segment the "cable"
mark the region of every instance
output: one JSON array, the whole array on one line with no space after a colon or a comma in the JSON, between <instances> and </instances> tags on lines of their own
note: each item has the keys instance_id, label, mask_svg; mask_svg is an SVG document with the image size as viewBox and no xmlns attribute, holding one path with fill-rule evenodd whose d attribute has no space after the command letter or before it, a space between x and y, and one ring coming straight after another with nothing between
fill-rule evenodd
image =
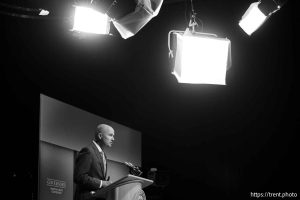
<instances>
[{"instance_id":1,"label":"cable","mask_svg":"<svg viewBox=\"0 0 300 200\"><path fill-rule=\"evenodd\" d=\"M195 26L199 26L198 25L196 21L196 14L198 13L195 13L193 5L193 1L191 0L191 8L192 14L190 19L189 26L192 27L192 32L195 32Z\"/></svg>"},{"instance_id":2,"label":"cable","mask_svg":"<svg viewBox=\"0 0 300 200\"><path fill-rule=\"evenodd\" d=\"M170 46L170 39L171 33L174 33L172 32L177 33L184 33L185 31L171 30L170 32L169 30L168 37L168 45L169 53L169 57L173 58L174 57L173 52L173 51Z\"/></svg>"},{"instance_id":3,"label":"cable","mask_svg":"<svg viewBox=\"0 0 300 200\"><path fill-rule=\"evenodd\" d=\"M196 14L195 15L197 14L194 12L193 1L191 0L191 5L192 15Z\"/></svg>"},{"instance_id":4,"label":"cable","mask_svg":"<svg viewBox=\"0 0 300 200\"><path fill-rule=\"evenodd\" d=\"M196 17L196 18L201 24L201 32L203 32L204 31L204 27L203 22L200 18Z\"/></svg>"},{"instance_id":5,"label":"cable","mask_svg":"<svg viewBox=\"0 0 300 200\"><path fill-rule=\"evenodd\" d=\"M196 16L197 14L194 9L193 1L191 0L191 9L192 13L190 18L189 27L192 27L192 33L195 33L195 27L197 27L200 25L196 22L198 21L199 23L200 21L201 27L200 31L203 32L204 30L204 24L202 20Z\"/></svg>"}]
</instances>

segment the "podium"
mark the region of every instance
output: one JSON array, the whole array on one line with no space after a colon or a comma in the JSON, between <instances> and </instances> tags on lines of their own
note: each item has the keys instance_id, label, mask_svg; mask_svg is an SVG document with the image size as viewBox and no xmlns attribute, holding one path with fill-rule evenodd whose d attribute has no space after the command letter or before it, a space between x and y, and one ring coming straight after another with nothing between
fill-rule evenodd
<instances>
[{"instance_id":1,"label":"podium","mask_svg":"<svg viewBox=\"0 0 300 200\"><path fill-rule=\"evenodd\" d=\"M110 185L95 192L92 196L91 200L99 198L103 198L107 200L146 200L145 192L141 189L153 184L153 180L151 180L136 176L129 174L128 175L114 182Z\"/></svg>"}]
</instances>

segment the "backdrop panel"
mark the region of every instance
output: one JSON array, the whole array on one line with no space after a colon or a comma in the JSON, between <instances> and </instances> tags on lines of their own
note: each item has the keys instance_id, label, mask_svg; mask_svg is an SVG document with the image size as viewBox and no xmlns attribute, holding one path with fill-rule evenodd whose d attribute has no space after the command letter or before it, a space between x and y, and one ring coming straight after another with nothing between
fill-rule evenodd
<instances>
[{"instance_id":1,"label":"backdrop panel","mask_svg":"<svg viewBox=\"0 0 300 200\"><path fill-rule=\"evenodd\" d=\"M39 157L40 155L39 162L40 167L39 170L39 200L71 200L73 197L73 179L74 157L74 151L69 149L64 148L51 144L43 142L40 142L40 152Z\"/></svg>"},{"instance_id":2,"label":"backdrop panel","mask_svg":"<svg viewBox=\"0 0 300 200\"><path fill-rule=\"evenodd\" d=\"M70 105L44 95L40 95L40 140L60 146L78 151L83 147L89 144L93 139L96 126L100 123L110 123L115 130L115 139L113 147L105 150L109 160L120 162L128 161L136 165L141 166L141 133L135 130L125 126L93 114Z\"/></svg>"}]
</instances>

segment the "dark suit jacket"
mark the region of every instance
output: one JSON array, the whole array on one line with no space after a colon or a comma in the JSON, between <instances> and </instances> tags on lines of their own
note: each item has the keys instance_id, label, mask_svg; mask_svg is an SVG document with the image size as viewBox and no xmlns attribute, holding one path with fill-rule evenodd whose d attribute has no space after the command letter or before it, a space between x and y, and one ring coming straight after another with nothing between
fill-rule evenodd
<instances>
[{"instance_id":1,"label":"dark suit jacket","mask_svg":"<svg viewBox=\"0 0 300 200\"><path fill-rule=\"evenodd\" d=\"M76 200L88 200L92 195L91 196L91 191L95 191L99 189L100 184L100 180L106 180L106 175L104 172L104 166L103 159L101 154L94 143L92 143L88 146L83 148L79 153L76 159L75 163L74 176L74 180L76 184L75 199ZM106 168L107 170L107 165Z\"/></svg>"}]
</instances>

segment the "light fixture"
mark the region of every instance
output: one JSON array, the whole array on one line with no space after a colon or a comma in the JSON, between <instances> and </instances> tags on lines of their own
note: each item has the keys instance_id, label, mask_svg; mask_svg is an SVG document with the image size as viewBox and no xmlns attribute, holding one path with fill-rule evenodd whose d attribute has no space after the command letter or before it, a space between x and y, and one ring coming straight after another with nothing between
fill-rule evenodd
<instances>
[{"instance_id":1,"label":"light fixture","mask_svg":"<svg viewBox=\"0 0 300 200\"><path fill-rule=\"evenodd\" d=\"M192 28L192 31L188 28L184 31L178 31L174 30L170 31L168 36L169 54L173 59L174 55L173 51L177 51L176 52L174 66L172 73L177 79L179 83L204 84L211 84L226 85L226 74L227 70L231 65L231 43L229 39L225 38L220 38L213 34L195 31L195 26L198 26L196 19L195 13L192 6L192 14L191 19L189 24ZM176 44L176 48L173 50L171 48L171 43L170 41L171 35L172 33L174 43Z\"/></svg>"},{"instance_id":2,"label":"light fixture","mask_svg":"<svg viewBox=\"0 0 300 200\"><path fill-rule=\"evenodd\" d=\"M45 16L49 15L49 11L44 9L39 9L40 12L39 13L40 16Z\"/></svg>"},{"instance_id":3,"label":"light fixture","mask_svg":"<svg viewBox=\"0 0 300 200\"><path fill-rule=\"evenodd\" d=\"M153 17L157 16L164 0L139 0L134 3L135 9L132 13L132 10L128 13L121 17L116 19L109 11L112 7L117 4L117 0L113 0L110 6L106 9L104 7L100 9L103 12L99 12L99 6L98 2L103 5L104 2L100 2L100 0L88 0L87 2L85 1L81 3L86 5L85 7L79 6L75 6L75 10L74 23L73 30L81 32L86 32L100 34L109 34L110 26L110 22L112 22L117 30L120 34L122 38L126 39L133 36L145 26ZM122 2L123 4L127 2Z\"/></svg>"},{"instance_id":4,"label":"light fixture","mask_svg":"<svg viewBox=\"0 0 300 200\"><path fill-rule=\"evenodd\" d=\"M113 23L116 28L119 32L122 37L122 38L126 39L133 36L134 35L142 28L153 18L158 15L158 14L163 2L163 0L138 0L134 12L129 13L123 17L119 19L115 20L113 20Z\"/></svg>"},{"instance_id":5,"label":"light fixture","mask_svg":"<svg viewBox=\"0 0 300 200\"><path fill-rule=\"evenodd\" d=\"M274 0L263 0L265 1L260 1L252 3L246 11L239 22L239 26L249 35L250 35L254 32L274 13L278 11L281 7L281 5Z\"/></svg>"},{"instance_id":6,"label":"light fixture","mask_svg":"<svg viewBox=\"0 0 300 200\"><path fill-rule=\"evenodd\" d=\"M215 34L201 33L197 32L193 33L187 29L185 32L179 31L171 31L176 34L177 43L175 63L174 69L172 73L177 78L178 82L182 83L203 84L213 84L226 85L226 73L227 69L230 65L231 61L231 42L226 38L218 38Z\"/></svg>"},{"instance_id":7,"label":"light fixture","mask_svg":"<svg viewBox=\"0 0 300 200\"><path fill-rule=\"evenodd\" d=\"M40 19L45 19L44 15L45 16L49 15L50 12L48 10L41 8L35 8L25 7L17 5L0 2L0 14L2 14L10 16L23 18Z\"/></svg>"},{"instance_id":8,"label":"light fixture","mask_svg":"<svg viewBox=\"0 0 300 200\"><path fill-rule=\"evenodd\" d=\"M91 33L100 34L109 34L110 26L110 19L107 15L100 12L90 7L76 6L75 7L75 11L73 29L71 30L75 31Z\"/></svg>"}]
</instances>

